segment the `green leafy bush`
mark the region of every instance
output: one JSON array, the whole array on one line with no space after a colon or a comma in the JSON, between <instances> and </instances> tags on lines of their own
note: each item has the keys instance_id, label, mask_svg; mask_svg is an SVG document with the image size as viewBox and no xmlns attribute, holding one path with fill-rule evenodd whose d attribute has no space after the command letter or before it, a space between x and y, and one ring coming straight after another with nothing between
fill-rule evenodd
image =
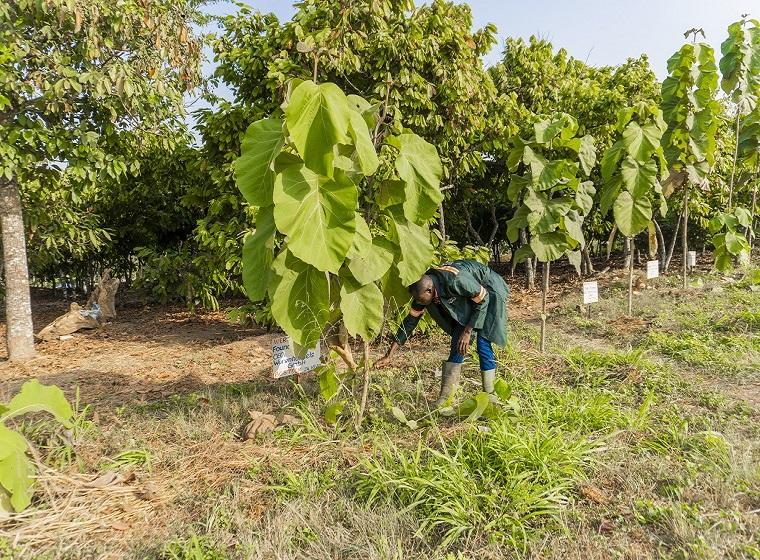
<instances>
[{"instance_id":1,"label":"green leafy bush","mask_svg":"<svg viewBox=\"0 0 760 560\"><path fill-rule=\"evenodd\" d=\"M59 387L41 385L38 380L32 380L25 383L19 392L6 404L0 404L0 511L21 511L30 505L32 497L34 467L27 457L28 442L21 434L8 425L9 420L20 415L43 411L52 414L57 421L67 428L72 428L73 410Z\"/></svg>"}]
</instances>

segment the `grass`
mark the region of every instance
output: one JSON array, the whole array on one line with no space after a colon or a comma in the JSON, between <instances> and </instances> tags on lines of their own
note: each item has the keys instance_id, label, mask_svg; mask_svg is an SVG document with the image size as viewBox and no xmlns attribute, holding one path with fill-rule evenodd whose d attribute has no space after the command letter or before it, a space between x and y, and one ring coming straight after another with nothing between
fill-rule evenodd
<instances>
[{"instance_id":1,"label":"grass","mask_svg":"<svg viewBox=\"0 0 760 560\"><path fill-rule=\"evenodd\" d=\"M100 414L97 424L84 406L73 434L51 433L41 425L25 425L26 436L37 443L48 465L96 476L101 468L137 471L136 485L152 481L168 498L123 529L108 528L85 537L66 535L78 545L61 554L54 548L33 549L11 539L0 521L0 557L16 557L87 558L115 550L123 558L196 559L270 558L275 559L334 558L462 560L508 558L759 558L757 536L760 532L760 410L737 389L736 379L750 379L757 355L759 296L738 279L722 292L708 291L720 278L706 278L706 291L684 298L678 292L646 290L635 300L636 319L619 320L625 299L602 301L591 319L577 315L572 301L549 319L550 353L537 353L538 328L534 320L510 322L510 347L498 353L500 375L511 387L517 407L504 414L469 425L427 413L439 381L435 376L447 342L436 334L403 350L404 368L375 373L363 434L353 432L350 422L326 426L317 382L308 379L300 386L266 380L214 386ZM300 418L302 423L245 443L237 438L250 410L286 412ZM477 361L470 360L464 371L462 400L479 389ZM427 417L428 424L412 430L394 418L389 407L399 406L409 418ZM130 503L114 502L111 515L118 517ZM37 508L55 506L41 491Z\"/></svg>"}]
</instances>

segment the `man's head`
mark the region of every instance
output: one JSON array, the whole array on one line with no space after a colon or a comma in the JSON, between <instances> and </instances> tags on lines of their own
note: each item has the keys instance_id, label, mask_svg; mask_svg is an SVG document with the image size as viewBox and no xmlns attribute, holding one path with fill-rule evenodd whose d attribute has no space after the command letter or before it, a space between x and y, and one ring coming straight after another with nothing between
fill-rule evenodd
<instances>
[{"instance_id":1,"label":"man's head","mask_svg":"<svg viewBox=\"0 0 760 560\"><path fill-rule=\"evenodd\" d=\"M435 290L432 278L428 275L423 275L418 281L407 288L415 303L426 306L430 304L433 300Z\"/></svg>"}]
</instances>

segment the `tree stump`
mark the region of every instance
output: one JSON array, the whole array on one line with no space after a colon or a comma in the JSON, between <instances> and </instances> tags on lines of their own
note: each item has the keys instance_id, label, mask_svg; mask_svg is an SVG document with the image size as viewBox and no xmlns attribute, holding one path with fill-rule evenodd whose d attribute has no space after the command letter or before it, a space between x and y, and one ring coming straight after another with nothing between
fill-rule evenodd
<instances>
[{"instance_id":1,"label":"tree stump","mask_svg":"<svg viewBox=\"0 0 760 560\"><path fill-rule=\"evenodd\" d=\"M110 269L106 269L103 273L100 281L93 291L88 300L86 307L91 308L93 303L97 303L100 307L103 321L116 318L115 298L120 282L119 278L112 278Z\"/></svg>"},{"instance_id":2,"label":"tree stump","mask_svg":"<svg viewBox=\"0 0 760 560\"><path fill-rule=\"evenodd\" d=\"M57 339L62 336L68 335L83 329L94 329L100 326L99 321L94 317L83 313L84 310L76 303L72 303L67 313L57 318L37 334L37 338L43 341L51 341Z\"/></svg>"}]
</instances>

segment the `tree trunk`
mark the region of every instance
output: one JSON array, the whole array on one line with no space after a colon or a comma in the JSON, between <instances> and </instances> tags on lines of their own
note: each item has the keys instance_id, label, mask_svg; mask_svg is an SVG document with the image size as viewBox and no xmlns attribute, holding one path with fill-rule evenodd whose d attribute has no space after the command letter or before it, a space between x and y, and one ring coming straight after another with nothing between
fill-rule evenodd
<instances>
[{"instance_id":1,"label":"tree trunk","mask_svg":"<svg viewBox=\"0 0 760 560\"><path fill-rule=\"evenodd\" d=\"M593 274L595 272L592 261L589 247L588 246L582 250L582 261L585 261L586 274L589 275Z\"/></svg>"},{"instance_id":2,"label":"tree trunk","mask_svg":"<svg viewBox=\"0 0 760 560\"><path fill-rule=\"evenodd\" d=\"M624 259L623 268L627 268L631 265L633 258L633 254L632 247L631 238L626 237L624 247Z\"/></svg>"},{"instance_id":3,"label":"tree trunk","mask_svg":"<svg viewBox=\"0 0 760 560\"><path fill-rule=\"evenodd\" d=\"M729 194L729 198L727 211L731 213L733 198L733 193L735 177L739 147L740 118L741 113L738 107L737 108L735 140L735 147L733 161L732 171L730 179Z\"/></svg>"},{"instance_id":4,"label":"tree trunk","mask_svg":"<svg viewBox=\"0 0 760 560\"><path fill-rule=\"evenodd\" d=\"M534 259L530 258L525 261L526 271L526 281L527 289L530 291L534 290L535 286L535 270L533 264L533 260ZM527 235L523 228L520 232L520 238L522 246L527 244Z\"/></svg>"},{"instance_id":5,"label":"tree trunk","mask_svg":"<svg viewBox=\"0 0 760 560\"><path fill-rule=\"evenodd\" d=\"M34 340L25 235L20 195L17 182L2 180L0 184L0 226L2 230L2 241L5 277L6 335L8 356L10 360L25 360L35 356Z\"/></svg>"},{"instance_id":6,"label":"tree trunk","mask_svg":"<svg viewBox=\"0 0 760 560\"><path fill-rule=\"evenodd\" d=\"M366 408L370 381L370 367L369 363L370 359L369 350L369 342L364 339L363 344L364 363L363 366L363 385L359 411L356 426L357 431L360 430Z\"/></svg>"},{"instance_id":7,"label":"tree trunk","mask_svg":"<svg viewBox=\"0 0 760 560\"><path fill-rule=\"evenodd\" d=\"M673 237L668 252L666 261L664 265L663 272L667 272L669 268L674 252L675 247L677 243L679 230L682 222L683 210L682 208L681 216L676 223L676 227L673 233Z\"/></svg>"},{"instance_id":8,"label":"tree trunk","mask_svg":"<svg viewBox=\"0 0 760 560\"><path fill-rule=\"evenodd\" d=\"M657 221L653 219L655 229L658 240L658 248L660 263L660 265L664 270L666 258L666 251L663 233Z\"/></svg>"},{"instance_id":9,"label":"tree trunk","mask_svg":"<svg viewBox=\"0 0 760 560\"><path fill-rule=\"evenodd\" d=\"M610 259L614 241L617 231L617 226L615 225L612 230L608 239L607 243L607 247L606 260L609 261Z\"/></svg>"},{"instance_id":10,"label":"tree trunk","mask_svg":"<svg viewBox=\"0 0 760 560\"><path fill-rule=\"evenodd\" d=\"M540 340L540 350L543 354L545 350L546 336L546 324L547 316L546 311L547 301L547 297L549 286L550 262L548 261L543 263L543 280L542 303L541 323Z\"/></svg>"},{"instance_id":11,"label":"tree trunk","mask_svg":"<svg viewBox=\"0 0 760 560\"><path fill-rule=\"evenodd\" d=\"M687 273L688 236L688 200L689 194L688 185L685 185L683 219L682 239L683 257L683 265L682 269L683 277L683 287L685 290L688 286Z\"/></svg>"},{"instance_id":12,"label":"tree trunk","mask_svg":"<svg viewBox=\"0 0 760 560\"><path fill-rule=\"evenodd\" d=\"M445 223L444 212L443 201L439 205L439 229L442 239L444 242L447 240Z\"/></svg>"},{"instance_id":13,"label":"tree trunk","mask_svg":"<svg viewBox=\"0 0 760 560\"><path fill-rule=\"evenodd\" d=\"M628 316L632 316L633 285L633 278L634 276L633 271L634 269L632 257L629 261L629 265L628 270L629 270L628 295ZM634 247L633 238L627 238L627 244L632 248Z\"/></svg>"}]
</instances>

